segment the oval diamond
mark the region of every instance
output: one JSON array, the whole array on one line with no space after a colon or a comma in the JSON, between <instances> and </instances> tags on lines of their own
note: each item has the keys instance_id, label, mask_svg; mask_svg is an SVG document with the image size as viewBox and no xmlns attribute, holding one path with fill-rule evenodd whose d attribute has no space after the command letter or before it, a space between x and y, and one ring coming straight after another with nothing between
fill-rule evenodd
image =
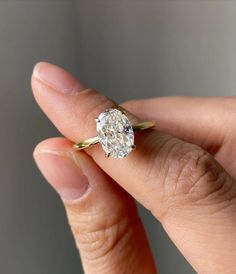
<instances>
[{"instance_id":1,"label":"oval diamond","mask_svg":"<svg viewBox=\"0 0 236 274\"><path fill-rule=\"evenodd\" d=\"M114 108L110 108L112 109L108 109L100 114L97 120L97 135L99 138L100 143L105 151L106 155L111 156L115 158L124 158L130 153L133 148L134 144L134 132L131 124L129 120L126 115L119 110Z\"/></svg>"}]
</instances>

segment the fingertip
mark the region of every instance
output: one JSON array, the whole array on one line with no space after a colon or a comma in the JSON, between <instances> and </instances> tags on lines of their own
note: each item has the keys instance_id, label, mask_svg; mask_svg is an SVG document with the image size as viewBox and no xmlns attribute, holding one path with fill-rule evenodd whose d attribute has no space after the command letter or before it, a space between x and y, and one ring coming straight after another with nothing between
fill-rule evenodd
<instances>
[{"instance_id":1,"label":"fingertip","mask_svg":"<svg viewBox=\"0 0 236 274\"><path fill-rule=\"evenodd\" d=\"M57 91L68 94L71 94L79 92L87 88L86 87L86 86L74 76L72 74L65 70L60 67L50 63L41 61L41 62L36 63L34 67L32 77L32 81L37 80L42 82L46 85L52 88Z\"/></svg>"},{"instance_id":2,"label":"fingertip","mask_svg":"<svg viewBox=\"0 0 236 274\"><path fill-rule=\"evenodd\" d=\"M46 67L49 63L48 62L41 61L37 62L34 66L32 76L36 78L40 79L40 77L39 72L41 67L45 65Z\"/></svg>"},{"instance_id":3,"label":"fingertip","mask_svg":"<svg viewBox=\"0 0 236 274\"><path fill-rule=\"evenodd\" d=\"M75 161L75 158L70 151L71 150L71 146L70 142L65 139L61 138L52 138L44 141L38 144L35 149L33 155L36 163L39 169L43 175L50 184L58 193L64 201L74 201L80 199L87 191L89 187L89 183L87 178L84 174L82 170L79 165L79 161Z\"/></svg>"},{"instance_id":4,"label":"fingertip","mask_svg":"<svg viewBox=\"0 0 236 274\"><path fill-rule=\"evenodd\" d=\"M33 156L34 156L40 153L46 152L47 150L50 151L61 151L61 152L72 149L73 143L67 139L63 137L53 137L55 138L50 138L42 141L36 145L33 152Z\"/></svg>"}]
</instances>

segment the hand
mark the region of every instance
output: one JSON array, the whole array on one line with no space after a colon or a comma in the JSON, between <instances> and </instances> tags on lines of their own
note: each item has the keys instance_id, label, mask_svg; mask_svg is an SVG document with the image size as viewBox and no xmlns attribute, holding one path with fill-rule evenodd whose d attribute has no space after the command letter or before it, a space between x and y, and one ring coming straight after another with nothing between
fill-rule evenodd
<instances>
[{"instance_id":1,"label":"hand","mask_svg":"<svg viewBox=\"0 0 236 274\"><path fill-rule=\"evenodd\" d=\"M76 152L72 149L72 142L83 140L95 135L95 118L108 107L116 106L113 102L96 91L88 89L67 72L60 68L46 63L40 63L35 67L32 79L33 92L37 102L53 123L66 138L54 138L44 141L37 146L34 152L35 159L44 176L60 195L64 204L76 243L81 255L85 273L136 273L148 274L157 273L144 230L136 209L134 198L144 205L159 220L170 237L198 273L236 273L236 160L236 98L185 98L171 97L125 102L124 107L131 113L142 120L156 119L156 129L142 132L136 140L137 149L124 159L105 158L104 153L99 144L84 151Z\"/></svg>"}]
</instances>

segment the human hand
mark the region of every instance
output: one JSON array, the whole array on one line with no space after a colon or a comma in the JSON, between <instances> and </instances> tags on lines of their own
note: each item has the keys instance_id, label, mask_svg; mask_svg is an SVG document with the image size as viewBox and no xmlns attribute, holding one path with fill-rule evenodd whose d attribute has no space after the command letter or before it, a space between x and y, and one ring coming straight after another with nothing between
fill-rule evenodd
<instances>
[{"instance_id":1,"label":"human hand","mask_svg":"<svg viewBox=\"0 0 236 274\"><path fill-rule=\"evenodd\" d=\"M174 243L198 273L236 273L236 163L235 159L236 149L236 98L188 98L174 97L132 101L123 104L124 108L141 120L156 120L156 129L142 132L136 140L137 149L124 159L105 158L104 153L99 145L76 153L72 147L73 142L83 140L95 135L95 125L94 118L109 107L116 104L94 90L88 89L67 72L55 66L45 63L40 63L35 67L32 79L32 88L37 102L53 123L66 138L53 138L44 141L37 146L34 152L35 159L42 173L62 198L73 234L82 259L85 273L120 273L150 274L157 273L144 230L136 209L134 198L147 208L159 220Z\"/></svg>"}]
</instances>

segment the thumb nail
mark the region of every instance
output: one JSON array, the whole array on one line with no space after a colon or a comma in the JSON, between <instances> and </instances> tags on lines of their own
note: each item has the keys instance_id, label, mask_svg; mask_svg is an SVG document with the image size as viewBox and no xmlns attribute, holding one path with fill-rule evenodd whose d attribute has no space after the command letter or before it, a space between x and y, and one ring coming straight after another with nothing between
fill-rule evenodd
<instances>
[{"instance_id":1,"label":"thumb nail","mask_svg":"<svg viewBox=\"0 0 236 274\"><path fill-rule=\"evenodd\" d=\"M82 197L87 191L89 187L89 183L87 178L79 167L76 163L72 156L68 156L70 155L65 153L55 151L45 150L38 151L36 147L34 154L34 158L41 172L54 189L56 190L63 200L71 201L76 200Z\"/></svg>"}]
</instances>

